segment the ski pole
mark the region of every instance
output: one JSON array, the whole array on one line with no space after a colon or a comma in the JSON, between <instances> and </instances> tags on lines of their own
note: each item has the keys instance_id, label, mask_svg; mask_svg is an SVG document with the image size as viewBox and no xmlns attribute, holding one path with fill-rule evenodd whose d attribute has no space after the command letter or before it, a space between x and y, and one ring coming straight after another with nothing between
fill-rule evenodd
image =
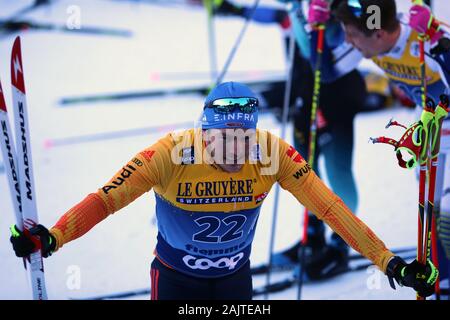
<instances>
[{"instance_id":1,"label":"ski pole","mask_svg":"<svg viewBox=\"0 0 450 320\"><path fill-rule=\"evenodd\" d=\"M248 16L246 16L244 24L232 48L222 69L219 75L215 81L207 91L207 93L213 88L218 85L222 82L234 57L246 31L250 22L253 17L256 10L259 4L260 0L256 0ZM202 114L200 114L194 126L197 127L201 121ZM210 0L215 2L210 4L212 9L216 0Z\"/></svg>"},{"instance_id":2,"label":"ski pole","mask_svg":"<svg viewBox=\"0 0 450 320\"><path fill-rule=\"evenodd\" d=\"M288 63L286 84L285 88L284 97L282 118L281 135L281 139L284 140L286 135L286 128L288 120L289 109L293 75L293 68L295 56L295 36L293 30L291 29L290 37L289 42L289 48ZM270 286L270 280L272 265L272 258L274 247L274 243L275 237L278 208L280 189L279 183L275 188L274 201L272 219L271 233L269 247L269 256L268 271L266 275L266 286ZM269 292L266 292L265 299L267 299Z\"/></svg>"},{"instance_id":3,"label":"ski pole","mask_svg":"<svg viewBox=\"0 0 450 320\"><path fill-rule=\"evenodd\" d=\"M427 215L426 236L424 252L426 259L430 259L430 251L432 247L432 261L438 269L437 249L436 226L436 213L434 209L436 178L440 148L440 138L443 119L448 115L449 97L444 94L440 96L440 101L434 113L434 118L430 128L430 153L431 163L429 181ZM439 284L439 277L436 283L436 297L438 301L440 299Z\"/></svg>"},{"instance_id":4,"label":"ski pole","mask_svg":"<svg viewBox=\"0 0 450 320\"><path fill-rule=\"evenodd\" d=\"M426 254L424 254L424 235L426 232L424 224L425 214L425 195L428 166L429 128L434 117L433 112L427 105L426 92L426 77L425 54L425 34L419 34L418 38L419 42L419 60L421 84L421 102L423 110L421 115L421 119L423 126L421 137L421 147L419 159L420 164L419 185L418 214L418 243L417 260L424 265L426 264ZM419 5L423 5L423 0L412 0L413 4ZM417 300L425 300L425 298L417 295Z\"/></svg>"},{"instance_id":5,"label":"ski pole","mask_svg":"<svg viewBox=\"0 0 450 320\"><path fill-rule=\"evenodd\" d=\"M324 45L325 24L317 24L318 36L317 45L316 49L317 57L314 74L314 80L312 105L311 109L310 128L308 158L308 162L311 167L314 168L315 153L316 147L316 141L317 125L316 121L317 109L319 103L321 79L321 75L322 57ZM308 241L308 227L309 213L307 208L305 206L303 225L303 236L301 242L299 264L300 269L298 283L297 299L301 300L301 292L303 284L305 252L305 247Z\"/></svg>"},{"instance_id":6,"label":"ski pole","mask_svg":"<svg viewBox=\"0 0 450 320\"><path fill-rule=\"evenodd\" d=\"M244 25L241 30L232 48L222 69L222 70L216 80L215 85L215 86L221 83L223 80L234 57L246 31L250 22L253 17L256 10L259 4L260 0L255 0L255 2L248 15L245 20Z\"/></svg>"}]
</instances>

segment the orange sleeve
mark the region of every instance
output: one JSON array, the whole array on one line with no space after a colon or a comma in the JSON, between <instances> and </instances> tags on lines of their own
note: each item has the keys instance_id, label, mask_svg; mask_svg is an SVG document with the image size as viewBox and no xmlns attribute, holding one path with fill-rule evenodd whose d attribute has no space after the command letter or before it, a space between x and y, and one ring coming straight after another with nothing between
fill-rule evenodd
<instances>
[{"instance_id":1,"label":"orange sleeve","mask_svg":"<svg viewBox=\"0 0 450 320\"><path fill-rule=\"evenodd\" d=\"M281 186L293 194L299 202L305 206L311 212L326 223L350 245L354 249L364 256L368 258L384 272L390 259L394 254L387 249L384 244L373 232L368 226L355 216L339 197L330 190L314 172L309 165L295 149L280 138L279 149L280 154L279 158L280 164L277 179Z\"/></svg>"},{"instance_id":2,"label":"orange sleeve","mask_svg":"<svg viewBox=\"0 0 450 320\"><path fill-rule=\"evenodd\" d=\"M56 240L56 250L63 246L64 244L77 238L88 232L93 227L108 216L105 203L103 201L97 194L92 193L79 203L66 212L58 221L54 227L50 231Z\"/></svg>"},{"instance_id":3,"label":"orange sleeve","mask_svg":"<svg viewBox=\"0 0 450 320\"><path fill-rule=\"evenodd\" d=\"M98 189L96 193L89 194L86 198L66 212L58 221L50 231L55 236L57 244L56 249L60 248L65 244L83 235L108 216L121 209L152 188L157 186L161 188L165 187L171 175L174 166L172 161L170 153L173 142L172 136L169 134L150 147L142 151L135 156L106 183L102 188Z\"/></svg>"}]
</instances>

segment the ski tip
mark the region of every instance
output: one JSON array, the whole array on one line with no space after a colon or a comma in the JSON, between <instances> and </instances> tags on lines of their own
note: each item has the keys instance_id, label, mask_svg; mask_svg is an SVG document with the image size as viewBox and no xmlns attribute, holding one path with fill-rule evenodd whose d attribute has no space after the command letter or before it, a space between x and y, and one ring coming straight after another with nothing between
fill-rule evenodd
<instances>
[{"instance_id":1,"label":"ski tip","mask_svg":"<svg viewBox=\"0 0 450 320\"><path fill-rule=\"evenodd\" d=\"M1 85L1 81L0 84L0 110L6 112L7 112L5 99L4 98L3 90Z\"/></svg>"},{"instance_id":2,"label":"ski tip","mask_svg":"<svg viewBox=\"0 0 450 320\"><path fill-rule=\"evenodd\" d=\"M11 81L13 86L23 93L25 93L25 89L23 71L20 36L17 36L14 42L11 57Z\"/></svg>"}]
</instances>

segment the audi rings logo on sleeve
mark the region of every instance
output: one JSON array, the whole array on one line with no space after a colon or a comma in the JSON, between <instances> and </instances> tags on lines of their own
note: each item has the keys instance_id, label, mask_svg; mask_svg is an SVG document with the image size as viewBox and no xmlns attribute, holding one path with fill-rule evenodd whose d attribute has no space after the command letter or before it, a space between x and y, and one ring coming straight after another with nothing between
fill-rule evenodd
<instances>
[{"instance_id":1,"label":"audi rings logo on sleeve","mask_svg":"<svg viewBox=\"0 0 450 320\"><path fill-rule=\"evenodd\" d=\"M216 261L211 260L206 258L200 258L198 259L190 255L183 256L183 262L190 268L196 270L196 269L205 270L212 268L210 267L219 268L228 268L229 270L233 270L241 259L245 256L242 252L230 258L224 257Z\"/></svg>"}]
</instances>

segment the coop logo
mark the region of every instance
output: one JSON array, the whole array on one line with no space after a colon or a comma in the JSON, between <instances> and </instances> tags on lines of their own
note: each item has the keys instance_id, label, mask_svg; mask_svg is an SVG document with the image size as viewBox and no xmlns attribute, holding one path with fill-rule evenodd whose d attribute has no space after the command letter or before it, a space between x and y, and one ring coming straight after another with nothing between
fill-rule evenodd
<instances>
[{"instance_id":1,"label":"coop logo","mask_svg":"<svg viewBox=\"0 0 450 320\"><path fill-rule=\"evenodd\" d=\"M240 260L244 257L244 253L240 251L240 253L230 258L224 257L216 261L211 260L206 258L202 258L198 259L190 255L183 256L183 261L185 265L194 270L200 269L201 270L207 270L211 268L218 268L220 269L227 268L232 271L237 265Z\"/></svg>"}]
</instances>

